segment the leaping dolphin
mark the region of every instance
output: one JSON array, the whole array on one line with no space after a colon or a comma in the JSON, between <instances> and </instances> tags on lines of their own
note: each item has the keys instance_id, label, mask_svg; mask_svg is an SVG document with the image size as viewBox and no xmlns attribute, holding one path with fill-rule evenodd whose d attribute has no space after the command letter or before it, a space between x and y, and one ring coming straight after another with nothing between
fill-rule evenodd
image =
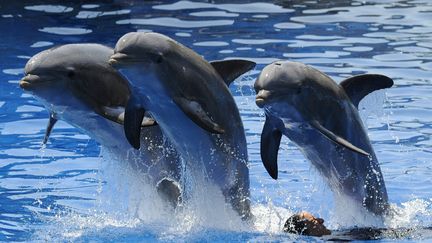
<instances>
[{"instance_id":1,"label":"leaping dolphin","mask_svg":"<svg viewBox=\"0 0 432 243\"><path fill-rule=\"evenodd\" d=\"M43 51L32 57L25 66L25 76L19 83L20 87L32 94L43 103L50 114L50 118L44 141L45 144L55 123L58 119L63 120L78 128L109 150L122 162L127 161L134 170L141 172L140 176L144 174L157 189L162 197L176 206L180 199L181 189L179 185L181 167L179 158L175 150L170 143L165 140L159 127L155 125L154 120L149 117L142 122L141 126L146 126L138 136L142 148L138 151L134 151L123 134L123 122L125 106L130 95L130 89L127 81L113 68L108 63L110 56L114 53L112 48L97 44L68 44Z\"/></svg>"},{"instance_id":2,"label":"leaping dolphin","mask_svg":"<svg viewBox=\"0 0 432 243\"><path fill-rule=\"evenodd\" d=\"M206 180L218 186L221 190L227 202L244 218L250 218L249 175L246 142L243 126L237 107L227 85L233 80L256 65L252 62L239 60L220 61L210 64L192 50L166 36L156 33L134 33L126 34L118 40L115 49L115 54L110 58L110 63L126 76L132 86L132 93L127 106L125 116L125 129L126 135L131 143L136 146L136 137L139 132L142 119L146 111L155 119L165 135L171 140L186 163L186 169L196 176L204 175Z\"/></svg>"},{"instance_id":3,"label":"leaping dolphin","mask_svg":"<svg viewBox=\"0 0 432 243\"><path fill-rule=\"evenodd\" d=\"M256 93L256 104L265 111L266 118L261 137L261 158L266 169L273 179L277 179L278 175L277 159L281 136L285 135L296 144L304 155L317 169L326 180L332 190L353 199L360 206L377 215L383 215L388 209L388 197L383 177L375 154L358 113L357 106L362 98L373 91L391 87L393 83L392 79L382 75L372 74L359 75L346 79L339 85L326 75L311 67L301 63L285 61L277 61L265 67L257 79L254 85Z\"/></svg>"}]
</instances>

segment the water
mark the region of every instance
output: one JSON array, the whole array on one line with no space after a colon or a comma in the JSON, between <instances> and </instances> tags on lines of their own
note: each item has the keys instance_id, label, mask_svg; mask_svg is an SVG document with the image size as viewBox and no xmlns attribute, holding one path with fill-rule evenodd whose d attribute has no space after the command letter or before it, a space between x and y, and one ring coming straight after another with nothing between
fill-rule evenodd
<instances>
[{"instance_id":1,"label":"water","mask_svg":"<svg viewBox=\"0 0 432 243\"><path fill-rule=\"evenodd\" d=\"M338 82L349 76L366 72L384 74L394 79L395 86L362 102L372 144L380 162L388 190L389 198L396 215L385 222L387 227L405 227L416 228L432 226L432 139L432 110L431 106L432 94L432 2L425 0L402 1L390 0L359 1L278 1L265 3L242 1L237 4L220 1L204 2L172 1L158 2L101 0L86 2L47 4L42 1L10 1L0 4L0 53L0 88L0 241L120 241L124 242L159 241L300 241L320 240L308 237L288 235L281 232L284 220L294 212L305 210L323 217L331 229L341 229L340 212L334 211L331 192L293 144L284 137L279 155L280 178L277 182L270 178L261 163L259 155L259 139L264 119L263 113L254 103L253 83L259 72L267 64L278 59L288 59L307 63L327 73ZM258 220L252 225L243 225L222 208L185 210L174 215L159 208L157 203L145 204L152 196L143 192L129 172L115 161L89 137L63 122L57 124L46 147L41 146L48 115L42 105L18 88L18 80L22 77L24 65L31 56L42 50L59 44L93 42L114 46L118 38L129 31L155 31L170 36L201 54L208 60L231 58L245 58L259 63L255 69L233 83L231 89L241 113L248 142L253 212ZM405 241L432 240L432 234L420 230L400 239ZM390 236L381 241L391 241Z\"/></svg>"}]
</instances>

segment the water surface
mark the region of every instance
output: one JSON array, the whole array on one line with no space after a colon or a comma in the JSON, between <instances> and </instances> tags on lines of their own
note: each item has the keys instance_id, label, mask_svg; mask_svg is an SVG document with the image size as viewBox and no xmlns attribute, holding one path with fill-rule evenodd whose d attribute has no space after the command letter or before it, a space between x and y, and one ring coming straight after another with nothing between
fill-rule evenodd
<instances>
[{"instance_id":1,"label":"water surface","mask_svg":"<svg viewBox=\"0 0 432 243\"><path fill-rule=\"evenodd\" d=\"M386 226L418 228L432 225L432 121L432 2L425 0L402 1L390 0L360 1L276 1L261 2L239 1L236 5L226 1L198 2L182 1L131 1L100 0L73 3L37 1L12 1L0 4L0 48L2 56L0 60L0 135L0 241L130 241L135 242L155 240L168 241L307 241L313 238L282 234L281 229L284 219L300 210L310 211L326 219L326 224L333 229L341 228L339 213L334 209L332 194L315 171L291 142L284 137L279 155L280 180L275 181L270 178L261 163L259 155L259 140L264 119L263 113L254 103L253 83L261 69L274 60L285 59L307 63L328 74L338 82L352 75L364 73L381 73L394 79L395 86L385 91L383 103L377 95L364 103L365 110L371 114L367 120L368 132L382 169L388 190L389 198L396 215L386 221ZM204 56L208 60L244 58L258 63L256 69L239 79L230 87L242 115L248 142L253 211L258 221L246 228L235 221L218 222L218 209L203 210L211 215L198 224L195 216L187 213L177 215L175 222L163 222L161 212L155 204L150 208L139 207L140 202L147 199L133 193L136 189L120 179L128 176L115 161L111 161L97 143L73 127L61 122L57 124L45 149L40 149L48 116L42 105L18 87L18 80L22 77L24 65L31 56L47 48L62 44L94 42L114 46L118 38L129 31L154 31L170 36ZM423 239L432 240L432 235L419 231L401 239L407 241ZM139 212L131 215L130 208L140 208Z\"/></svg>"}]
</instances>

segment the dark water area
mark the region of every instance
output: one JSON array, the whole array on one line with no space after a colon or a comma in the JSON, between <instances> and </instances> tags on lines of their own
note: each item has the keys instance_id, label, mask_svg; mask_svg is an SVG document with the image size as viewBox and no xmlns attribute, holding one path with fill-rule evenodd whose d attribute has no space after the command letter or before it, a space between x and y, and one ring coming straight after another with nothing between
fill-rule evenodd
<instances>
[{"instance_id":1,"label":"dark water area","mask_svg":"<svg viewBox=\"0 0 432 243\"><path fill-rule=\"evenodd\" d=\"M402 1L390 0L362 1L271 1L262 2L232 1L131 1L0 1L0 136L0 241L68 241L81 242L204 241L321 241L314 238L284 234L282 228L285 219L295 212L303 210L312 212L325 219L329 228L337 230L348 225L361 226L358 219L342 219L343 212L350 207L336 210L331 192L319 175L291 141L284 137L279 155L279 178L276 182L270 178L262 165L259 153L259 144L264 118L263 111L255 105L253 83L264 66L278 59L298 61L308 64L326 73L338 82L353 75L365 73L378 73L391 77L395 83L393 87L370 97L360 106L368 128L368 133L382 169L394 215L385 220L385 227L419 229L396 239L403 241L432 240L431 234L420 229L432 225L432 105L432 2L425 0ZM230 87L240 111L245 128L249 153L252 206L257 219L253 225L245 226L228 217L229 222L214 209L215 217L204 223L188 212L179 215L174 222L161 222L161 212L154 208L147 208L138 204L143 195L135 195L133 188L125 188L117 166L97 143L75 128L61 121L57 124L46 147L40 148L49 116L43 105L19 88L18 83L23 75L23 68L30 57L45 49L68 43L99 43L113 47L121 36L130 31L152 31L164 34L191 48L208 60L242 58L257 62L256 68L234 82ZM384 242L391 241L394 237L390 235L379 239Z\"/></svg>"}]
</instances>

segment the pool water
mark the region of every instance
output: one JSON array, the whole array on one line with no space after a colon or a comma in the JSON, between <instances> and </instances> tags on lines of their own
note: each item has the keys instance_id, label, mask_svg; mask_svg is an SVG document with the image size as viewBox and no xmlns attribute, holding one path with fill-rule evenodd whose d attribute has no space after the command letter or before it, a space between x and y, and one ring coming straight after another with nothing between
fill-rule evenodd
<instances>
[{"instance_id":1,"label":"pool water","mask_svg":"<svg viewBox=\"0 0 432 243\"><path fill-rule=\"evenodd\" d=\"M358 219L341 219L346 208L335 209L332 194L317 172L288 139L283 138L279 156L279 178L276 182L267 174L260 160L259 144L264 118L263 111L255 105L253 83L264 66L278 59L298 61L308 64L326 73L338 82L350 76L365 73L379 73L390 77L396 82L392 88L371 95L360 105L369 135L382 169L394 215L386 219L385 227L423 228L432 225L432 4L429 0L319 1L273 1L261 2L239 1L235 4L225 1L194 2L190 1L141 1L91 0L72 3L37 1L10 1L0 4L0 81L0 241L142 242L147 241L321 241L317 238L284 234L282 228L285 219L295 212L305 210L324 218L330 229L361 226ZM49 115L42 105L18 87L18 81L23 77L23 67L29 58L40 51L60 44L97 42L113 47L120 36L130 31L155 31L171 37L191 48L209 60L244 58L258 63L256 68L234 82L230 88L240 110L248 142L252 204L256 222L245 226L234 217L223 213L223 207L181 212L173 217L155 204L137 187L136 178L128 178L128 171L93 140L75 128L63 122L56 125L46 146L41 145ZM432 240L432 234L419 230L398 240L404 241ZM391 235L380 240L393 241ZM210 194L202 197L211 200Z\"/></svg>"}]
</instances>

